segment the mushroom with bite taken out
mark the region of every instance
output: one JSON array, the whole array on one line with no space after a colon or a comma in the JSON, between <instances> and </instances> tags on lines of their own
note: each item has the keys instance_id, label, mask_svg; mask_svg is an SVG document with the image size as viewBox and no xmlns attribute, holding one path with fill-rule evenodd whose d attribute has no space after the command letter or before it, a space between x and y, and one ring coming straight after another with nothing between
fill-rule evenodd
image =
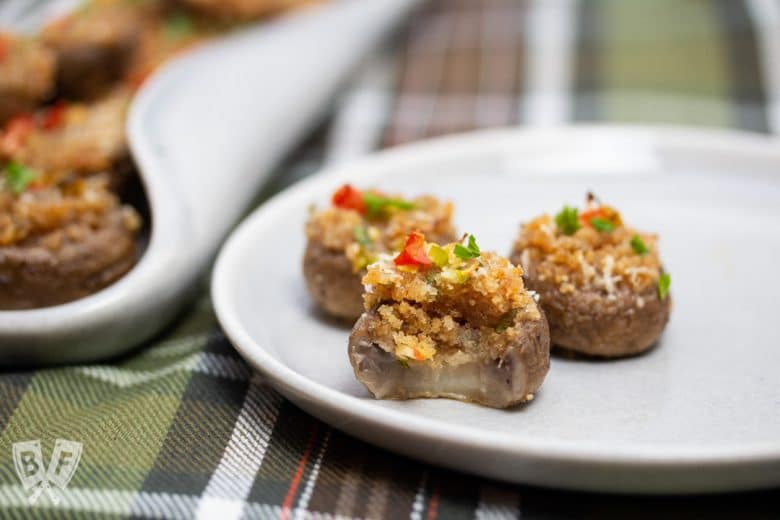
<instances>
[{"instance_id":1,"label":"mushroom with bite taken out","mask_svg":"<svg viewBox=\"0 0 780 520\"><path fill-rule=\"evenodd\" d=\"M349 357L356 376L374 397L382 399L447 398L472 402L495 408L505 408L531 400L548 373L550 340L547 322L532 293L524 288L521 269L495 253L481 252L473 236L469 236L467 244L453 243L443 246L426 242L423 235L415 232L409 235L404 248L397 256L382 255L379 261L370 265L363 279L365 311L355 325L349 339Z\"/></svg>"}]
</instances>

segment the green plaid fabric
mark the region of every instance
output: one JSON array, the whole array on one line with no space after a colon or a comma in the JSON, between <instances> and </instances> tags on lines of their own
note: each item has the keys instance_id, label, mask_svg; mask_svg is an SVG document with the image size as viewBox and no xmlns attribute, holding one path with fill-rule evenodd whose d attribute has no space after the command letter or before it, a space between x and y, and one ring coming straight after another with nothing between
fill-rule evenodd
<instances>
[{"instance_id":1,"label":"green plaid fabric","mask_svg":"<svg viewBox=\"0 0 780 520\"><path fill-rule=\"evenodd\" d=\"M780 494L776 491L720 497L654 498L598 496L503 484L429 466L374 448L320 423L281 398L239 358L219 329L206 294L166 334L124 357L100 364L0 374L0 504L2 517L39 517L320 518L542 518L706 515L779 517ZM288 162L260 196L261 200L328 162L339 161L374 149L447 133L497 125L554 124L569 120L667 123L732 127L764 132L777 130L774 106L778 93L771 80L779 49L770 47L780 5L776 0L440 0L431 3L411 21L394 42L367 65L334 106L334 112ZM15 471L11 444L40 438L47 464L57 438L84 443L79 467L57 506L45 493L33 506Z\"/></svg>"}]
</instances>

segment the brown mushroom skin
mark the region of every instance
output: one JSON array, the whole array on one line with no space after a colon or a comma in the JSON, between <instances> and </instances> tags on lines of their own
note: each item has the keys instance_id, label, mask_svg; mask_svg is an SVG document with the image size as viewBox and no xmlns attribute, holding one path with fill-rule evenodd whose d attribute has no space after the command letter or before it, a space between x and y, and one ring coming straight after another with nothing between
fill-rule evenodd
<instances>
[{"instance_id":1,"label":"brown mushroom skin","mask_svg":"<svg viewBox=\"0 0 780 520\"><path fill-rule=\"evenodd\" d=\"M55 85L56 59L55 53L38 42L8 37L0 33L0 46L4 45L8 47L4 58L0 60L0 128L12 117L32 112L42 103L50 97L54 90Z\"/></svg>"},{"instance_id":2,"label":"brown mushroom skin","mask_svg":"<svg viewBox=\"0 0 780 520\"><path fill-rule=\"evenodd\" d=\"M659 339L669 319L672 304L670 295L660 300L655 284L638 293L623 284L616 288L615 299L609 300L603 292L598 290L578 290L570 294L562 294L557 285L549 280L538 280L534 265L525 266L524 282L527 288L537 292L540 297L540 304L548 318L552 344L575 352L593 356L612 358L637 355L651 348ZM522 251L514 251L510 258L513 263L521 266ZM644 303L640 308L637 304L637 297L641 297Z\"/></svg>"},{"instance_id":3,"label":"brown mushroom skin","mask_svg":"<svg viewBox=\"0 0 780 520\"><path fill-rule=\"evenodd\" d=\"M81 45L63 46L58 48L58 60L57 83L60 93L66 97L81 99L95 99L109 90L112 85L122 78L129 64L136 42L136 38L127 38L108 45L93 45L85 44Z\"/></svg>"},{"instance_id":4,"label":"brown mushroom skin","mask_svg":"<svg viewBox=\"0 0 780 520\"><path fill-rule=\"evenodd\" d=\"M35 109L40 102L39 99L20 93L14 93L8 92L0 88L0 131L4 124L14 116L31 112Z\"/></svg>"},{"instance_id":5,"label":"brown mushroom skin","mask_svg":"<svg viewBox=\"0 0 780 520\"><path fill-rule=\"evenodd\" d=\"M131 4L117 3L105 4L97 3L84 11L78 12L54 22L45 28L41 34L41 40L57 54L57 85L60 96L73 99L94 99L105 93L125 76L139 41L139 34L142 28L142 19L139 7Z\"/></svg>"},{"instance_id":6,"label":"brown mushroom skin","mask_svg":"<svg viewBox=\"0 0 780 520\"><path fill-rule=\"evenodd\" d=\"M500 359L476 360L454 366L445 365L439 368L431 368L430 364L411 361L402 364L388 347L375 342L372 331L379 318L375 310L364 313L356 323L349 338L348 354L356 377L374 398L403 400L419 398L446 398L475 403L495 408L508 408L528 401L542 384L550 365L550 337L547 321L542 311L540 319L523 322L521 335L516 343L508 347Z\"/></svg>"},{"instance_id":7,"label":"brown mushroom skin","mask_svg":"<svg viewBox=\"0 0 780 520\"><path fill-rule=\"evenodd\" d=\"M366 270L354 272L351 263L343 251L330 249L317 240L309 239L304 255L303 266L304 277L309 294L318 306L328 314L345 321L355 321L363 311L363 287L361 280Z\"/></svg>"},{"instance_id":8,"label":"brown mushroom skin","mask_svg":"<svg viewBox=\"0 0 780 520\"><path fill-rule=\"evenodd\" d=\"M87 296L109 285L124 275L137 261L138 247L135 235L125 226L125 216L120 208L106 216L101 226L90 231L78 241L67 241L57 249L53 250L38 243L14 246L0 247L0 310L15 310L45 307L68 302Z\"/></svg>"}]
</instances>

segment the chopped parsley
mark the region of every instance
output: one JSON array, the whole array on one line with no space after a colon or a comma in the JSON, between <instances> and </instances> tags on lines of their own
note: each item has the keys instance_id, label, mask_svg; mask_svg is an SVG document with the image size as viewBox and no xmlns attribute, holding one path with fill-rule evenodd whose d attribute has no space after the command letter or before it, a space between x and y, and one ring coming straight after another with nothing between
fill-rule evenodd
<instances>
[{"instance_id":1,"label":"chopped parsley","mask_svg":"<svg viewBox=\"0 0 780 520\"><path fill-rule=\"evenodd\" d=\"M511 326L512 326L516 318L517 313L517 309L512 309L503 315L494 330L498 333L502 333L506 330Z\"/></svg>"},{"instance_id":2,"label":"chopped parsley","mask_svg":"<svg viewBox=\"0 0 780 520\"><path fill-rule=\"evenodd\" d=\"M185 12L175 12L166 20L164 30L165 34L168 39L175 40L187 37L194 32L194 25L192 20Z\"/></svg>"},{"instance_id":3,"label":"chopped parsley","mask_svg":"<svg viewBox=\"0 0 780 520\"><path fill-rule=\"evenodd\" d=\"M660 299L663 300L667 297L669 292L671 281L671 277L669 273L662 273L659 278L657 286L658 286L658 294Z\"/></svg>"},{"instance_id":4,"label":"chopped parsley","mask_svg":"<svg viewBox=\"0 0 780 520\"><path fill-rule=\"evenodd\" d=\"M363 247L370 247L373 242L370 237L369 232L367 227L362 225L358 226L353 229L353 236L358 243Z\"/></svg>"},{"instance_id":5,"label":"chopped parsley","mask_svg":"<svg viewBox=\"0 0 780 520\"><path fill-rule=\"evenodd\" d=\"M371 216L376 216L384 213L387 209L410 210L415 208L415 205L411 202L401 199L390 198L370 192L365 192L363 195L363 200L366 206L368 214Z\"/></svg>"},{"instance_id":6,"label":"chopped parsley","mask_svg":"<svg viewBox=\"0 0 780 520\"><path fill-rule=\"evenodd\" d=\"M598 231L607 233L612 231L615 229L615 225L610 221L606 219L598 217L596 217L590 220L590 224Z\"/></svg>"},{"instance_id":7,"label":"chopped parsley","mask_svg":"<svg viewBox=\"0 0 780 520\"><path fill-rule=\"evenodd\" d=\"M651 251L648 247L644 242L639 235L634 235L631 240L630 244L632 248L638 255L643 256L649 253Z\"/></svg>"},{"instance_id":8,"label":"chopped parsley","mask_svg":"<svg viewBox=\"0 0 780 520\"><path fill-rule=\"evenodd\" d=\"M558 229L566 235L572 235L581 228L578 216L578 209L574 207L565 206L555 217L555 222Z\"/></svg>"},{"instance_id":9,"label":"chopped parsley","mask_svg":"<svg viewBox=\"0 0 780 520\"><path fill-rule=\"evenodd\" d=\"M6 167L4 176L6 184L14 194L18 195L22 193L28 186L32 182L38 177L37 172L15 161L11 161Z\"/></svg>"},{"instance_id":10,"label":"chopped parsley","mask_svg":"<svg viewBox=\"0 0 780 520\"><path fill-rule=\"evenodd\" d=\"M464 246L461 244L456 244L454 248L454 254L459 258L465 260L476 258L480 257L480 249L477 244L475 237L473 235L469 235L468 241L468 245Z\"/></svg>"}]
</instances>

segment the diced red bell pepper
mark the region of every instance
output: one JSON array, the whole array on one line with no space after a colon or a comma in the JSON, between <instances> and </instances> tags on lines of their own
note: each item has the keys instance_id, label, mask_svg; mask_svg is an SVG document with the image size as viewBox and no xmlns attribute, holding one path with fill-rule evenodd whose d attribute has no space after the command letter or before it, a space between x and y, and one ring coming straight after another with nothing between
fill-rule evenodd
<instances>
[{"instance_id":1,"label":"diced red bell pepper","mask_svg":"<svg viewBox=\"0 0 780 520\"><path fill-rule=\"evenodd\" d=\"M351 185L347 184L337 190L333 195L332 200L332 204L336 207L343 209L348 209L356 211L364 215L367 213L367 209L362 192L354 188Z\"/></svg>"},{"instance_id":2,"label":"diced red bell pepper","mask_svg":"<svg viewBox=\"0 0 780 520\"><path fill-rule=\"evenodd\" d=\"M63 101L58 101L46 111L41 124L42 128L46 130L52 130L58 128L64 124L67 108L67 104Z\"/></svg>"},{"instance_id":3,"label":"diced red bell pepper","mask_svg":"<svg viewBox=\"0 0 780 520\"><path fill-rule=\"evenodd\" d=\"M429 267L433 265L432 261L428 256L425 250L425 240L424 235L418 232L412 232L407 238L405 245L403 249L394 260L394 263L399 266Z\"/></svg>"}]
</instances>

